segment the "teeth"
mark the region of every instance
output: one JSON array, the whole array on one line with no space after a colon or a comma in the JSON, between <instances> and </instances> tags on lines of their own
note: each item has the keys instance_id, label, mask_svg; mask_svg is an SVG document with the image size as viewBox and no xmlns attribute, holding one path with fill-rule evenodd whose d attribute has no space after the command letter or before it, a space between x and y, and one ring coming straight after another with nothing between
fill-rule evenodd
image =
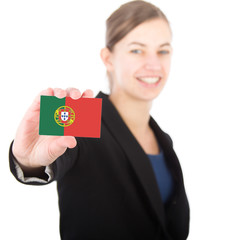
<instances>
[{"instance_id":1,"label":"teeth","mask_svg":"<svg viewBox=\"0 0 239 240\"><path fill-rule=\"evenodd\" d=\"M147 77L143 78L137 78L140 80L146 83L152 84L157 82L162 78L158 77Z\"/></svg>"}]
</instances>

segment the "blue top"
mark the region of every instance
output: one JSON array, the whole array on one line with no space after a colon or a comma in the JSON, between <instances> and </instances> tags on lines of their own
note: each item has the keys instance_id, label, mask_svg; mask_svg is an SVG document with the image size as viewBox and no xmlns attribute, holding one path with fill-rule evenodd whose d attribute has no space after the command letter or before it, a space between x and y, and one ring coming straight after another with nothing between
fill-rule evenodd
<instances>
[{"instance_id":1,"label":"blue top","mask_svg":"<svg viewBox=\"0 0 239 240\"><path fill-rule=\"evenodd\" d=\"M161 151L160 154L156 155L152 155L148 154L148 156L149 158L154 171L158 186L161 196L162 200L164 204L168 201L173 191L173 180L170 172L166 164L165 156L164 155L163 151Z\"/></svg>"}]
</instances>

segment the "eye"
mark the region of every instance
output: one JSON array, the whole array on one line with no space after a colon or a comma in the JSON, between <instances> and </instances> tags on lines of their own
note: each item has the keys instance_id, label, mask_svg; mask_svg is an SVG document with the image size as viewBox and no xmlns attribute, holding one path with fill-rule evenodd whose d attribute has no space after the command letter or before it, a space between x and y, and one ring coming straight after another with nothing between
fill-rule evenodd
<instances>
[{"instance_id":1,"label":"eye","mask_svg":"<svg viewBox=\"0 0 239 240\"><path fill-rule=\"evenodd\" d=\"M136 54L141 54L142 52L142 50L138 49L134 49L129 52Z\"/></svg>"},{"instance_id":2,"label":"eye","mask_svg":"<svg viewBox=\"0 0 239 240\"><path fill-rule=\"evenodd\" d=\"M169 54L171 52L168 50L162 50L158 52L159 54L164 55Z\"/></svg>"}]
</instances>

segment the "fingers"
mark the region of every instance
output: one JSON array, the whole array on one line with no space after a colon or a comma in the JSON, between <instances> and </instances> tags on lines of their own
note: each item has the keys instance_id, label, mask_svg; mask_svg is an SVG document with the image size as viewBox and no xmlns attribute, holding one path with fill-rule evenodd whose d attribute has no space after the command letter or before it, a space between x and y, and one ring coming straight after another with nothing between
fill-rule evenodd
<instances>
[{"instance_id":1,"label":"fingers","mask_svg":"<svg viewBox=\"0 0 239 240\"><path fill-rule=\"evenodd\" d=\"M46 89L42 91L41 91L39 95L42 96L40 95L49 96L53 96L54 94L54 90L51 88L47 88L49 89Z\"/></svg>"},{"instance_id":2,"label":"fingers","mask_svg":"<svg viewBox=\"0 0 239 240\"><path fill-rule=\"evenodd\" d=\"M38 105L40 101L40 97L41 95L50 96L55 96L58 98L70 97L73 99L79 99L80 97L85 98L93 98L93 91L89 89L88 89L81 94L81 92L76 88L68 88L65 90L60 88L56 88L52 89L53 88L48 88L48 89L41 91L39 95L37 96L36 101Z\"/></svg>"},{"instance_id":3,"label":"fingers","mask_svg":"<svg viewBox=\"0 0 239 240\"><path fill-rule=\"evenodd\" d=\"M87 90L83 92L82 97L83 98L93 98L93 91L89 89L87 89Z\"/></svg>"},{"instance_id":4,"label":"fingers","mask_svg":"<svg viewBox=\"0 0 239 240\"><path fill-rule=\"evenodd\" d=\"M78 89L74 88L68 88L66 89L67 95L67 96L71 97L73 99L79 99L81 97L81 93Z\"/></svg>"},{"instance_id":5,"label":"fingers","mask_svg":"<svg viewBox=\"0 0 239 240\"><path fill-rule=\"evenodd\" d=\"M52 89L51 87L40 92L35 99L30 108L33 111L39 111L40 109L40 97L41 95L48 96L55 96L58 98L63 98L67 96L72 98L73 99L86 98L93 98L93 91L88 89L81 94L81 93L78 89L74 88L68 88L65 90L64 90L60 88L56 88Z\"/></svg>"},{"instance_id":6,"label":"fingers","mask_svg":"<svg viewBox=\"0 0 239 240\"><path fill-rule=\"evenodd\" d=\"M63 98L67 96L67 91L60 88L54 88L53 92L54 90L54 96L56 96L58 98Z\"/></svg>"},{"instance_id":7,"label":"fingers","mask_svg":"<svg viewBox=\"0 0 239 240\"><path fill-rule=\"evenodd\" d=\"M81 96L81 92L78 89L74 88L69 88L65 91L67 91L67 96L68 96L74 99L79 99L80 97L85 98L93 98L93 91L88 89L86 91L85 90Z\"/></svg>"}]
</instances>

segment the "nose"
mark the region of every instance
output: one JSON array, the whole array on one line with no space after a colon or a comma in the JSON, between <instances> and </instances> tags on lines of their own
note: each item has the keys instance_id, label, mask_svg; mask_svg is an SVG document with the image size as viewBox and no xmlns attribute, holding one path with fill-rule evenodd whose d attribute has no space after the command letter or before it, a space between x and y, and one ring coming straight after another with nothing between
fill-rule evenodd
<instances>
[{"instance_id":1,"label":"nose","mask_svg":"<svg viewBox=\"0 0 239 240\"><path fill-rule=\"evenodd\" d=\"M162 68L162 63L158 55L156 54L150 54L152 55L148 55L145 60L145 68L146 70L155 71L160 71Z\"/></svg>"}]
</instances>

